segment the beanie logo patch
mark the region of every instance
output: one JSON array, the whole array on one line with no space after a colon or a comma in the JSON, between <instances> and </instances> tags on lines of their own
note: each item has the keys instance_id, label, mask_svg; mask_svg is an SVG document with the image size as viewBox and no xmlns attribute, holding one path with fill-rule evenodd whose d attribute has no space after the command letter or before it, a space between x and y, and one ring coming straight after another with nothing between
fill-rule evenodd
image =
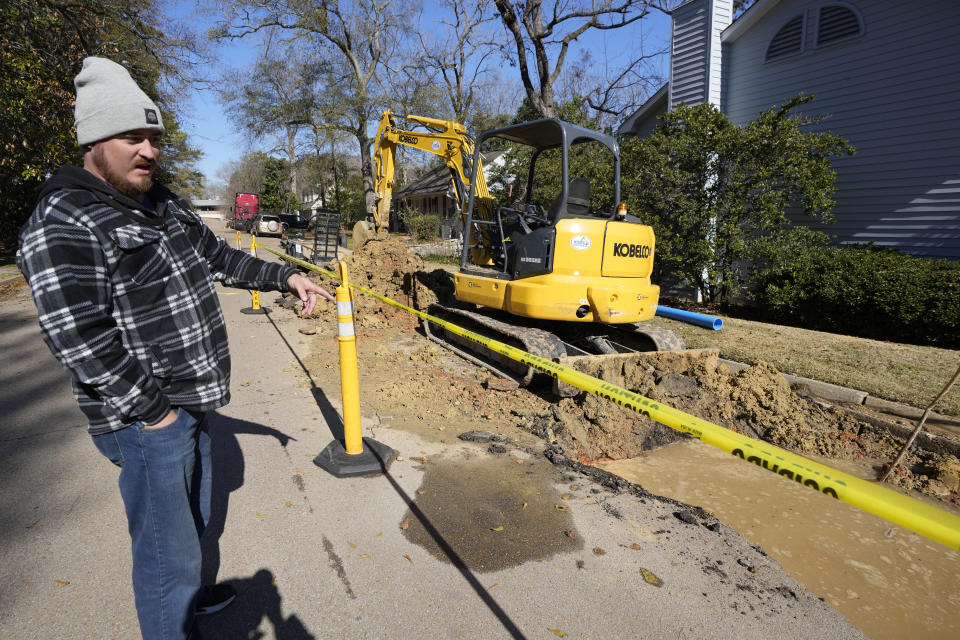
<instances>
[{"instance_id":1,"label":"beanie logo patch","mask_svg":"<svg viewBox=\"0 0 960 640\"><path fill-rule=\"evenodd\" d=\"M155 125L160 124L155 110L144 108L145 116L145 120L147 124Z\"/></svg>"}]
</instances>

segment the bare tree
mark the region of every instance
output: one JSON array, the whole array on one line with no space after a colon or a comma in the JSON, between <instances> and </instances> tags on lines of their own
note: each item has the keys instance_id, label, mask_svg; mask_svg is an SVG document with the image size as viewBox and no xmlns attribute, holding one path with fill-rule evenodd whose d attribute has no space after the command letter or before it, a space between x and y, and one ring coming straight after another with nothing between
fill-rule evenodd
<instances>
[{"instance_id":1,"label":"bare tree","mask_svg":"<svg viewBox=\"0 0 960 640\"><path fill-rule=\"evenodd\" d=\"M232 200L235 193L258 193L262 190L265 171L265 154L259 153L245 155L241 160L232 162L223 168L218 177L225 178L227 183L226 192L227 199Z\"/></svg>"},{"instance_id":2,"label":"bare tree","mask_svg":"<svg viewBox=\"0 0 960 640\"><path fill-rule=\"evenodd\" d=\"M662 86L665 79L653 62L668 52L667 47L648 53L644 53L642 40L635 53L636 57L620 68L610 68L604 59L598 66L589 50L583 50L579 58L570 64L569 71L560 78L556 86L556 93L561 102L578 98L583 99L592 111L592 117L598 129L603 129L621 120L624 115L634 109Z\"/></svg>"},{"instance_id":3,"label":"bare tree","mask_svg":"<svg viewBox=\"0 0 960 640\"><path fill-rule=\"evenodd\" d=\"M376 116L376 106L385 102L377 89L382 86L380 74L386 61L402 40L402 30L411 22L404 13L411 9L406 0L357 0L347 3L325 0L228 0L223 6L224 17L211 35L218 38L243 37L265 29L278 28L306 37L320 49L330 50L337 59L331 74L336 75L339 85L329 88L339 98L338 109L320 110L332 119L326 123L355 137L360 148L361 168L367 208L373 205L373 174L370 156L371 140L368 133L368 125Z\"/></svg>"},{"instance_id":4,"label":"bare tree","mask_svg":"<svg viewBox=\"0 0 960 640\"><path fill-rule=\"evenodd\" d=\"M524 2L509 0L494 0L501 19L515 46L514 52L526 94L534 108L545 117L553 117L557 114L554 87L562 71L571 44L590 29L605 30L621 28L642 19L652 9L666 10L673 0L556 0L546 3L542 0L528 0Z\"/></svg>"},{"instance_id":5,"label":"bare tree","mask_svg":"<svg viewBox=\"0 0 960 640\"><path fill-rule=\"evenodd\" d=\"M421 74L425 70L438 80L453 119L458 122L468 122L477 94L490 88L491 63L499 48L489 27L496 18L492 11L493 7L492 0L442 0L438 3L442 13L434 22L442 26L440 38L431 39L424 34L435 30L420 30L419 35L422 51L414 72Z\"/></svg>"},{"instance_id":6,"label":"bare tree","mask_svg":"<svg viewBox=\"0 0 960 640\"><path fill-rule=\"evenodd\" d=\"M225 104L228 112L242 129L257 139L273 137L278 143L276 148L282 151L286 157L290 168L290 184L292 193L299 193L297 171L297 135L307 122L311 105L313 100L309 78L304 75L309 73L310 62L307 58L309 53L292 46L280 47L270 37L265 44L263 53L250 72L243 71L235 72L230 80L222 83L221 98Z\"/></svg>"},{"instance_id":7,"label":"bare tree","mask_svg":"<svg viewBox=\"0 0 960 640\"><path fill-rule=\"evenodd\" d=\"M342 147L345 134L333 127L320 123L316 118L311 126L311 150L313 155L306 155L301 158L301 165L306 167L305 177L312 193L320 197L320 206L325 207L332 206L339 211L343 205L341 197L343 177L346 171ZM327 200L331 185L333 194L332 200Z\"/></svg>"}]
</instances>

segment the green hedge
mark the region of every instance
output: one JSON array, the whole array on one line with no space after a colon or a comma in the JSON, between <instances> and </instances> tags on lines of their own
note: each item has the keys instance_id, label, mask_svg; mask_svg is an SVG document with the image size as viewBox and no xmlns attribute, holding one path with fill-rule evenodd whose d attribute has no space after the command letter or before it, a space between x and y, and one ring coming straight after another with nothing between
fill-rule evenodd
<instances>
[{"instance_id":1,"label":"green hedge","mask_svg":"<svg viewBox=\"0 0 960 640\"><path fill-rule=\"evenodd\" d=\"M877 339L960 349L960 262L919 258L895 250L866 245L838 248L826 246L826 235L795 228L790 233L761 242L754 256L756 267L751 278L751 298L758 314L765 320L813 329Z\"/></svg>"},{"instance_id":2,"label":"green hedge","mask_svg":"<svg viewBox=\"0 0 960 640\"><path fill-rule=\"evenodd\" d=\"M409 230L416 240L422 242L426 242L434 240L438 237L441 218L439 215L422 213L415 209L409 207L405 207L399 210L399 218Z\"/></svg>"}]
</instances>

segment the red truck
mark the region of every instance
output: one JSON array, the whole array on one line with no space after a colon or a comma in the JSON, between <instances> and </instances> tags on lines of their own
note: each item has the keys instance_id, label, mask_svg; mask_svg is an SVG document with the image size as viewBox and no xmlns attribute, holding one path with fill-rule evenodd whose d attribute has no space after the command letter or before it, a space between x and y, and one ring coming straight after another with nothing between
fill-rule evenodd
<instances>
[{"instance_id":1,"label":"red truck","mask_svg":"<svg viewBox=\"0 0 960 640\"><path fill-rule=\"evenodd\" d=\"M257 194L243 193L236 193L233 211L233 216L228 225L231 228L239 230L246 229L253 217L259 213L259 199Z\"/></svg>"}]
</instances>

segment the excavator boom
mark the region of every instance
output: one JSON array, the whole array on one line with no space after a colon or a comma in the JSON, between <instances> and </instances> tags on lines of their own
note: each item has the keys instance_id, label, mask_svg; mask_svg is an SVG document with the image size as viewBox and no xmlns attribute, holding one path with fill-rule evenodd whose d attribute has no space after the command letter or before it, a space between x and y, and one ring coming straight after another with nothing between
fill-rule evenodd
<instances>
[{"instance_id":1,"label":"excavator boom","mask_svg":"<svg viewBox=\"0 0 960 640\"><path fill-rule=\"evenodd\" d=\"M489 201L490 197L481 163L477 160L477 171L473 170L474 140L467 134L465 126L460 123L413 115L397 115L386 109L382 115L374 142L373 158L375 173L375 202L368 213L372 222L362 221L355 226L354 245L356 249L373 237L385 235L389 229L390 211L396 166L397 147L401 145L413 148L439 156L450 171L455 194L462 213L473 180L476 175L475 196L479 201ZM489 212L489 206L484 206L481 210ZM400 126L401 122L411 126L405 128ZM357 233L359 228L361 237L358 242Z\"/></svg>"}]
</instances>

